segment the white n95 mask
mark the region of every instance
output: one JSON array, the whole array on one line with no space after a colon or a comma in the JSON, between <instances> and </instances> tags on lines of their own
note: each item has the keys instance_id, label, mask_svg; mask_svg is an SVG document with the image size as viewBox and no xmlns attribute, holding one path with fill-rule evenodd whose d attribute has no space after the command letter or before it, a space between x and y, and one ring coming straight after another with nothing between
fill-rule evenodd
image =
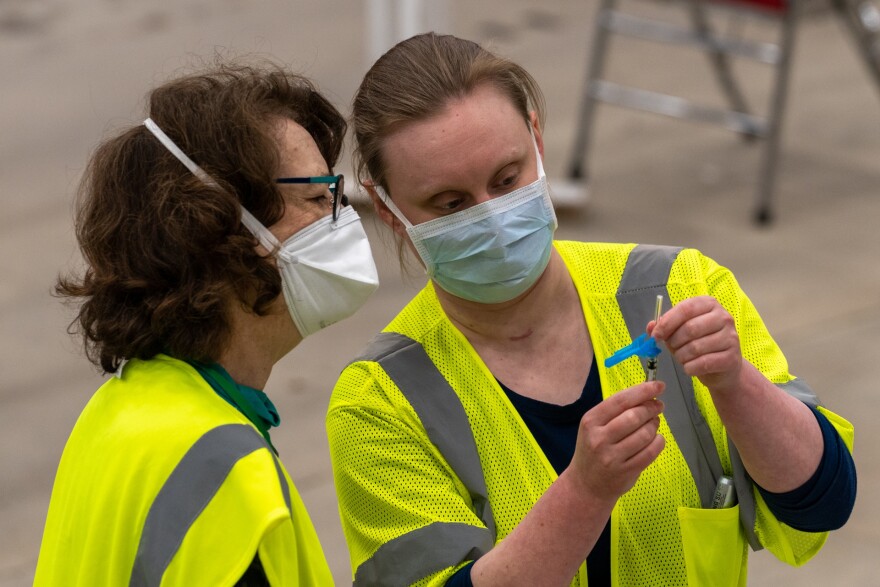
<instances>
[{"instance_id":1,"label":"white n95 mask","mask_svg":"<svg viewBox=\"0 0 880 587\"><path fill-rule=\"evenodd\" d=\"M246 210L242 208L242 221L267 250L276 251L277 262L282 279L283 292L289 312L300 334L305 337L349 316L362 306L378 286L378 274L367 237L357 213L352 207L345 207L339 213L335 223L329 215L298 231L281 244L274 235Z\"/></svg>"},{"instance_id":2,"label":"white n95 mask","mask_svg":"<svg viewBox=\"0 0 880 587\"><path fill-rule=\"evenodd\" d=\"M378 275L371 249L358 214L352 207L342 208L335 222L329 215L301 229L282 243L245 208L241 206L242 222L266 250L275 253L287 307L293 321L303 338L349 316L362 306L378 286ZM215 181L186 155L149 117L144 124L177 159L207 185L217 185Z\"/></svg>"},{"instance_id":3,"label":"white n95 mask","mask_svg":"<svg viewBox=\"0 0 880 587\"><path fill-rule=\"evenodd\" d=\"M458 212L416 225L410 223L381 188L377 188L385 203L396 217L406 226L407 233L425 265L428 276L445 291L460 298L481 303L499 303L511 300L528 290L546 269L552 250L552 242L557 223L540 155L535 144L538 173L536 181L509 193Z\"/></svg>"}]
</instances>

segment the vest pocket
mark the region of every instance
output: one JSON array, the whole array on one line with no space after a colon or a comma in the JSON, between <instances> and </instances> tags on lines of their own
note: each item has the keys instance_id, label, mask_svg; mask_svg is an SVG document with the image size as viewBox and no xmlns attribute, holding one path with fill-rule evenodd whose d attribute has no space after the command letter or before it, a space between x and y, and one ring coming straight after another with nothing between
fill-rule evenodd
<instances>
[{"instance_id":1,"label":"vest pocket","mask_svg":"<svg viewBox=\"0 0 880 587\"><path fill-rule=\"evenodd\" d=\"M733 507L721 509L702 509L679 507L678 511L687 576L689 586L733 587L747 585L746 540L739 523L739 504Z\"/></svg>"}]
</instances>

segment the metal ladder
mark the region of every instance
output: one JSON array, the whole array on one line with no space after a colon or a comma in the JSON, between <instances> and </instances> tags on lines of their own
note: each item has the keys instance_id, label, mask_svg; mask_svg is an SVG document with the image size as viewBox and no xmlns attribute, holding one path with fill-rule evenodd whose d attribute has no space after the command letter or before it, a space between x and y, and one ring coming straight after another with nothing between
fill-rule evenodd
<instances>
[{"instance_id":1,"label":"metal ladder","mask_svg":"<svg viewBox=\"0 0 880 587\"><path fill-rule=\"evenodd\" d=\"M719 125L738 133L748 140L762 140L764 144L754 217L757 224L766 225L773 219L772 202L779 151L780 127L786 100L796 26L800 7L799 0L765 0L727 3L735 10L744 9L780 20L778 42L747 41L717 34L710 25L708 8L717 4L703 0L683 0L690 28L633 15L617 9L618 0L601 0L595 24L594 35L568 173L570 180L584 182L588 180L588 152L596 105L603 102L678 118ZM692 45L706 53L716 80L726 101L726 108L704 106L680 97L621 85L601 78L612 33L664 43ZM874 0L831 0L833 7L855 39L869 71L875 78L880 91L880 10ZM764 116L752 114L730 68L729 57L743 58L774 66L776 73L769 106Z\"/></svg>"}]
</instances>

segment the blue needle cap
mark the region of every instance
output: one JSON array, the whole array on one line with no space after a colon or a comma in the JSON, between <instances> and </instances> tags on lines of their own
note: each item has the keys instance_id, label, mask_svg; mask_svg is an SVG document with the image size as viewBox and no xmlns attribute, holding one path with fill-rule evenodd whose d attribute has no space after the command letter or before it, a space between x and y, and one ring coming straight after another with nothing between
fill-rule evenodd
<instances>
[{"instance_id":1,"label":"blue needle cap","mask_svg":"<svg viewBox=\"0 0 880 587\"><path fill-rule=\"evenodd\" d=\"M604 363L606 368L613 366L632 356L651 358L658 356L663 351L657 346L654 337L647 337L647 334L643 333L630 344L620 349L606 359Z\"/></svg>"}]
</instances>

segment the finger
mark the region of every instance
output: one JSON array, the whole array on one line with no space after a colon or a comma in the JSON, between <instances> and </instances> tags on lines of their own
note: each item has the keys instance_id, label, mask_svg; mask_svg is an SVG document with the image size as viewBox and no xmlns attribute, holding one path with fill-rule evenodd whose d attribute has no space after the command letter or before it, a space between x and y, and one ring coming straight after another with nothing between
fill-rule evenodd
<instances>
[{"instance_id":1,"label":"finger","mask_svg":"<svg viewBox=\"0 0 880 587\"><path fill-rule=\"evenodd\" d=\"M730 335L736 335L736 326L731 315L721 308L717 308L707 313L695 317L681 325L676 331L670 334L666 341L666 345L671 351L675 352L694 341L728 331Z\"/></svg>"},{"instance_id":2,"label":"finger","mask_svg":"<svg viewBox=\"0 0 880 587\"><path fill-rule=\"evenodd\" d=\"M650 444L660 427L660 413L642 422L639 426L628 431L628 433L614 441L612 443L619 459L624 461Z\"/></svg>"},{"instance_id":3,"label":"finger","mask_svg":"<svg viewBox=\"0 0 880 587\"><path fill-rule=\"evenodd\" d=\"M655 326L653 330L653 336L658 339L662 340L666 340L684 324L700 315L710 312L719 302L710 296L699 296L681 301L661 316L660 320Z\"/></svg>"},{"instance_id":4,"label":"finger","mask_svg":"<svg viewBox=\"0 0 880 587\"><path fill-rule=\"evenodd\" d=\"M741 356L729 352L724 352L705 354L683 364L682 366L686 374L693 377L700 377L724 373L734 369L741 364L742 360Z\"/></svg>"},{"instance_id":5,"label":"finger","mask_svg":"<svg viewBox=\"0 0 880 587\"><path fill-rule=\"evenodd\" d=\"M591 416L592 425L603 426L625 411L661 395L666 385L660 381L652 381L639 384L616 393L598 404L595 408L587 412L585 416Z\"/></svg>"},{"instance_id":6,"label":"finger","mask_svg":"<svg viewBox=\"0 0 880 587\"><path fill-rule=\"evenodd\" d=\"M607 424L605 429L608 440L611 444L617 444L632 436L655 420L659 423L658 418L664 407L662 401L655 399L649 399L644 403L629 409L619 415Z\"/></svg>"},{"instance_id":7,"label":"finger","mask_svg":"<svg viewBox=\"0 0 880 587\"><path fill-rule=\"evenodd\" d=\"M665 438L659 434L655 434L649 444L637 451L628 459L624 461L624 465L629 468L635 470L642 471L656 459L662 451L665 446Z\"/></svg>"},{"instance_id":8,"label":"finger","mask_svg":"<svg viewBox=\"0 0 880 587\"><path fill-rule=\"evenodd\" d=\"M685 364L705 355L727 352L733 350L738 350L739 346L739 341L738 336L735 330L722 329L716 332L696 338L687 342L678 348L672 350L673 355L678 362Z\"/></svg>"}]
</instances>

